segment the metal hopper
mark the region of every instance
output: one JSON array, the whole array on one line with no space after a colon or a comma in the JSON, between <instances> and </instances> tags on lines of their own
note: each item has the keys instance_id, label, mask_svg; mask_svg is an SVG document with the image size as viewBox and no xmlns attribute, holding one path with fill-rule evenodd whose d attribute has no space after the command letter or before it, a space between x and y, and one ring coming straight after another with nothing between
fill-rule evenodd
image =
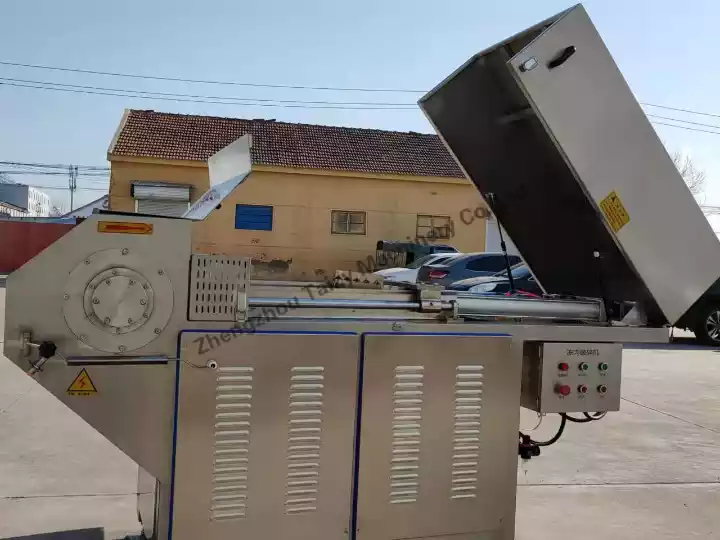
<instances>
[{"instance_id":1,"label":"metal hopper","mask_svg":"<svg viewBox=\"0 0 720 540\"><path fill-rule=\"evenodd\" d=\"M454 156L499 219L547 292L604 298L613 301L638 301L653 324L675 323L720 276L720 244L582 6L575 6L476 55L420 100L421 107Z\"/></svg>"}]
</instances>

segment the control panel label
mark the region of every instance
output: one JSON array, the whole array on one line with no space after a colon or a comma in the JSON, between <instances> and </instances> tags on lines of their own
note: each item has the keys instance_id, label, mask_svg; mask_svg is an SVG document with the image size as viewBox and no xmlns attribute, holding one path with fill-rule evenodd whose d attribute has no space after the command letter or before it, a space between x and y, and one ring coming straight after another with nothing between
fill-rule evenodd
<instances>
[{"instance_id":1,"label":"control panel label","mask_svg":"<svg viewBox=\"0 0 720 540\"><path fill-rule=\"evenodd\" d=\"M565 352L566 356L600 356L600 351L596 348L569 348Z\"/></svg>"}]
</instances>

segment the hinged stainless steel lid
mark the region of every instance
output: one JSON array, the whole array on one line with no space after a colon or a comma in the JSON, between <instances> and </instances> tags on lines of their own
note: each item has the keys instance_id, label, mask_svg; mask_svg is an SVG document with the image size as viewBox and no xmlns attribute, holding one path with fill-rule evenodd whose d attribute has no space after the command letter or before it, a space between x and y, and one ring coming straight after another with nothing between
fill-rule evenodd
<instances>
[{"instance_id":1,"label":"hinged stainless steel lid","mask_svg":"<svg viewBox=\"0 0 720 540\"><path fill-rule=\"evenodd\" d=\"M720 276L720 244L582 6L577 5L475 56L419 101L422 108L453 155L496 214L540 282L548 292L600 297L620 301L642 301L654 322L676 322Z\"/></svg>"}]
</instances>

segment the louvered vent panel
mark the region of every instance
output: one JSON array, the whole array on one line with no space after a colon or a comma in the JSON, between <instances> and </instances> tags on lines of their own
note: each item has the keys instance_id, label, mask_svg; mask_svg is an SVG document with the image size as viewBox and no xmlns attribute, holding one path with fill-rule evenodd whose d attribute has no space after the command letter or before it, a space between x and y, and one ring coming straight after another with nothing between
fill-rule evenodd
<instances>
[{"instance_id":1,"label":"louvered vent panel","mask_svg":"<svg viewBox=\"0 0 720 540\"><path fill-rule=\"evenodd\" d=\"M289 394L287 464L285 510L286 514L298 514L317 511L317 500L319 487L321 447L323 420L325 374L323 366L296 366L291 368Z\"/></svg>"},{"instance_id":2,"label":"louvered vent panel","mask_svg":"<svg viewBox=\"0 0 720 540\"><path fill-rule=\"evenodd\" d=\"M424 366L397 366L395 370L393 394L392 443L390 490L389 500L391 504L402 504L413 503L417 501L419 486L421 428L424 388Z\"/></svg>"},{"instance_id":3,"label":"louvered vent panel","mask_svg":"<svg viewBox=\"0 0 720 540\"><path fill-rule=\"evenodd\" d=\"M210 512L212 520L242 519L246 514L248 491L249 448L251 431L251 415L253 384L253 367L220 367L217 371L216 402L213 460L213 486Z\"/></svg>"},{"instance_id":4,"label":"louvered vent panel","mask_svg":"<svg viewBox=\"0 0 720 540\"><path fill-rule=\"evenodd\" d=\"M451 499L463 499L476 498L480 444L480 430L483 384L483 365L458 365L456 371L454 390L454 416L451 493Z\"/></svg>"}]
</instances>

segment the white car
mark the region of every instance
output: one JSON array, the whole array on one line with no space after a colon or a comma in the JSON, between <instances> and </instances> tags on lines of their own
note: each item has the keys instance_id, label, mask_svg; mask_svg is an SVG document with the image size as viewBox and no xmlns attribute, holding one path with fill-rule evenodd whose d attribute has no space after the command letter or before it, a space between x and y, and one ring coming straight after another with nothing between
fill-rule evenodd
<instances>
[{"instance_id":1,"label":"white car","mask_svg":"<svg viewBox=\"0 0 720 540\"><path fill-rule=\"evenodd\" d=\"M461 253L437 253L423 256L417 259L405 267L388 268L374 272L374 274L383 277L386 282L399 283L416 283L419 269L423 266L429 264L441 264L463 254Z\"/></svg>"}]
</instances>

